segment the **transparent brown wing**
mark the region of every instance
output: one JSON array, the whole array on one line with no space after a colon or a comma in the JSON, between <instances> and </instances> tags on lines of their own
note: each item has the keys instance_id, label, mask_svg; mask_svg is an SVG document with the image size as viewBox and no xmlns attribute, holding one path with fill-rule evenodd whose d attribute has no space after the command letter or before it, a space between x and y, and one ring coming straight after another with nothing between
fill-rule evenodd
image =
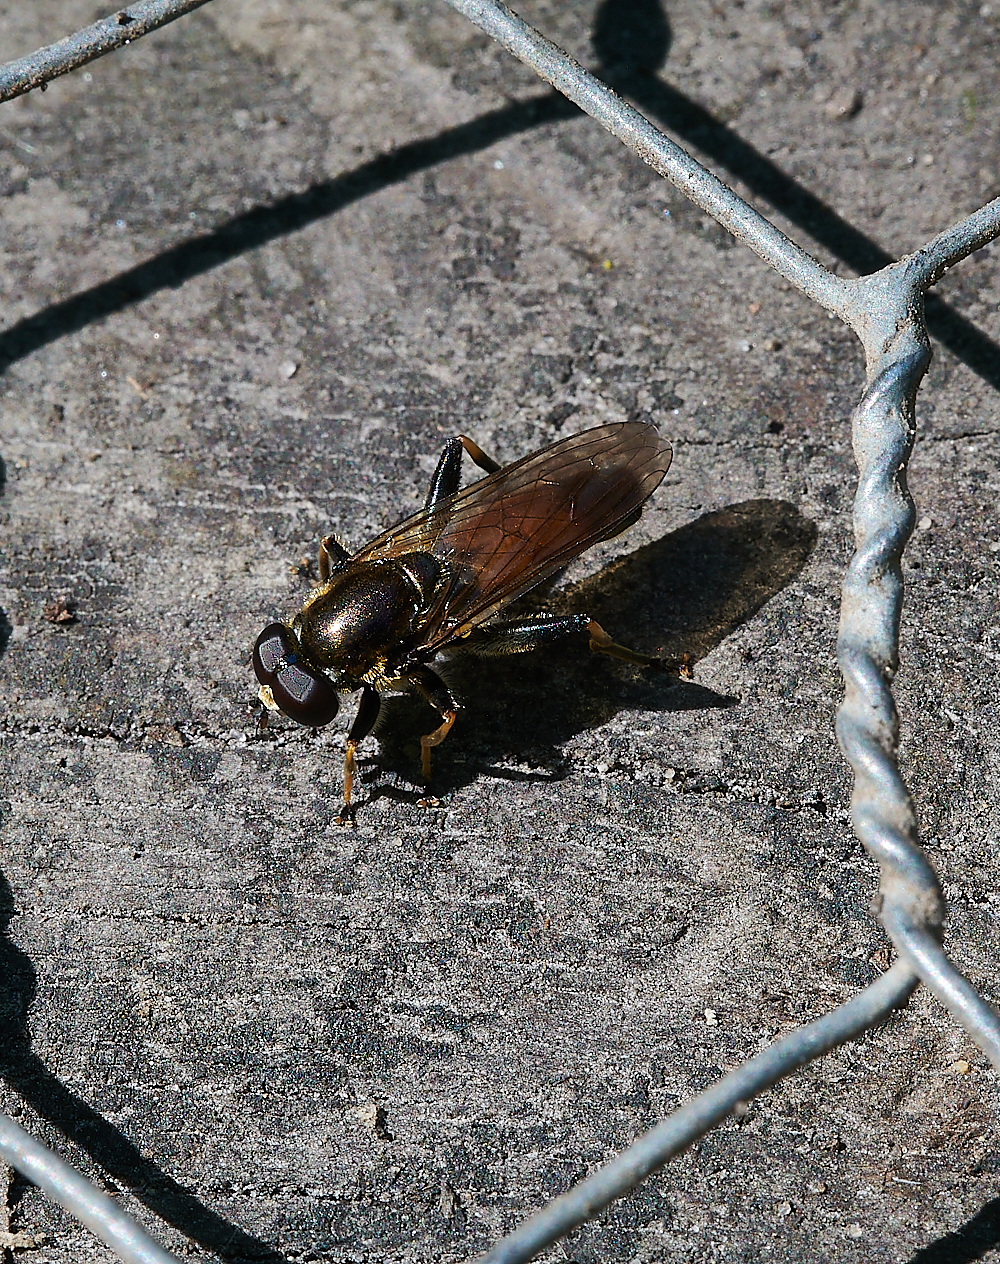
<instances>
[{"instance_id":1,"label":"transparent brown wing","mask_svg":"<svg viewBox=\"0 0 1000 1264\"><path fill-rule=\"evenodd\" d=\"M581 552L631 526L670 466L671 448L650 423L632 422L606 425L572 436L504 468L380 535L356 556L365 561L427 551L448 565L449 581L438 596L424 626L422 648L441 648L568 563Z\"/></svg>"}]
</instances>

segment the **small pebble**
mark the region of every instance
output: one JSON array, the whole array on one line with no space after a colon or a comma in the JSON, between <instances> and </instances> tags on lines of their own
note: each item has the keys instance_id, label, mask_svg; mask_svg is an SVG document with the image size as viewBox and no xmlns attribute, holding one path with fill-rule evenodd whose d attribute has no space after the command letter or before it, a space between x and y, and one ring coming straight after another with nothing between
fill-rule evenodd
<instances>
[{"instance_id":1,"label":"small pebble","mask_svg":"<svg viewBox=\"0 0 1000 1264\"><path fill-rule=\"evenodd\" d=\"M919 521L917 525L919 531L924 532L929 531L933 524L932 518L928 516L924 516Z\"/></svg>"},{"instance_id":2,"label":"small pebble","mask_svg":"<svg viewBox=\"0 0 1000 1264\"><path fill-rule=\"evenodd\" d=\"M704 1012L706 1025L711 1026L718 1026L718 1021L717 1013L714 1009L706 1008Z\"/></svg>"},{"instance_id":3,"label":"small pebble","mask_svg":"<svg viewBox=\"0 0 1000 1264\"><path fill-rule=\"evenodd\" d=\"M5 1251L20 1250L35 1250L48 1244L51 1240L50 1234L42 1233L0 1231L0 1248Z\"/></svg>"},{"instance_id":4,"label":"small pebble","mask_svg":"<svg viewBox=\"0 0 1000 1264\"><path fill-rule=\"evenodd\" d=\"M279 370L280 375L286 379L291 379L296 373L298 369L297 363L291 360L286 360L280 365Z\"/></svg>"},{"instance_id":5,"label":"small pebble","mask_svg":"<svg viewBox=\"0 0 1000 1264\"><path fill-rule=\"evenodd\" d=\"M846 1226L846 1234L849 1238L856 1239L860 1239L863 1235L864 1231L859 1223L851 1223Z\"/></svg>"},{"instance_id":6,"label":"small pebble","mask_svg":"<svg viewBox=\"0 0 1000 1264\"><path fill-rule=\"evenodd\" d=\"M852 118L860 111L863 105L863 96L859 89L851 87L844 87L834 92L828 100L823 110L829 119L836 120L844 120Z\"/></svg>"},{"instance_id":7,"label":"small pebble","mask_svg":"<svg viewBox=\"0 0 1000 1264\"><path fill-rule=\"evenodd\" d=\"M970 1073L972 1069L971 1063L961 1058L951 1065L950 1070L956 1074L965 1075Z\"/></svg>"}]
</instances>

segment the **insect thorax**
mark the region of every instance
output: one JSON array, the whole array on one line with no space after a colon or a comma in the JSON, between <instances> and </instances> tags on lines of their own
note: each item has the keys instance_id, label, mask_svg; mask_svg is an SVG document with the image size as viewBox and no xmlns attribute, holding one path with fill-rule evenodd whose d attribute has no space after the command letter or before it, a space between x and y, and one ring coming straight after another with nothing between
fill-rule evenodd
<instances>
[{"instance_id":1,"label":"insect thorax","mask_svg":"<svg viewBox=\"0 0 1000 1264\"><path fill-rule=\"evenodd\" d=\"M421 622L443 580L443 567L427 552L368 562L349 561L337 569L326 583L316 589L291 624L307 657L316 667L339 674L348 682L382 683L395 674L396 667L418 641Z\"/></svg>"}]
</instances>

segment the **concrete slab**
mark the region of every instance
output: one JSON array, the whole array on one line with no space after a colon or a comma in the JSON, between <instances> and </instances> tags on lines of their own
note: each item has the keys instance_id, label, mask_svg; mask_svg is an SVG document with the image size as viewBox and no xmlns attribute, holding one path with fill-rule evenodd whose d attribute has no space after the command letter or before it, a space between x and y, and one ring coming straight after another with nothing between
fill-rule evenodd
<instances>
[{"instance_id":1,"label":"concrete slab","mask_svg":"<svg viewBox=\"0 0 1000 1264\"><path fill-rule=\"evenodd\" d=\"M863 373L853 339L444 6L220 0L137 44L4 109L2 197L2 630L3 1107L109 1188L182 1257L463 1261L763 1043L848 997L889 961L867 906L876 881L847 824L849 780L832 735L839 577L849 555L853 469L847 422ZM674 467L636 528L581 558L546 598L551 609L590 609L614 634L652 651L692 653L695 681L671 685L572 648L456 673L465 712L436 760L442 807L418 809L416 739L432 719L421 703L394 701L362 765L363 799L355 832L335 827L346 713L319 737L283 723L255 737L248 652L262 624L295 608L309 588L296 568L330 529L357 545L419 506L443 440L462 429L505 462L588 425L649 416L675 444ZM1000 191L1000 9L954 4L553 4L531 0L523 15L617 85L819 256L849 273L907 251ZM903 1015L775 1090L550 1257L555 1260L952 1261L996 1257L1000 1236L995 1081L979 1054L924 993ZM942 282L912 478L922 526L908 554L903 666L904 767L952 907L949 943L958 963L996 1001L1000 295L994 250L985 249ZM39 1264L109 1259L85 1232L14 1179L7 1183L6 1228L35 1237ZM5 58L22 54L96 17L91 0L38 0L0 13Z\"/></svg>"}]
</instances>

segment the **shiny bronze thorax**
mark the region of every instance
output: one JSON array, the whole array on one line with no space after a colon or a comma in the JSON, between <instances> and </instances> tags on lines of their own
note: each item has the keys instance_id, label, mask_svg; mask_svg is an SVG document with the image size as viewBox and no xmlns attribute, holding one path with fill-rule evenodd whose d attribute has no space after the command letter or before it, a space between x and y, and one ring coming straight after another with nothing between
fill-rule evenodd
<instances>
[{"instance_id":1,"label":"shiny bronze thorax","mask_svg":"<svg viewBox=\"0 0 1000 1264\"><path fill-rule=\"evenodd\" d=\"M368 562L350 562L335 570L327 582L319 587L296 616L291 625L308 660L317 668L338 673L348 682L378 684L395 677L415 645L418 632L443 578L445 567L428 553L412 553L397 558Z\"/></svg>"}]
</instances>

